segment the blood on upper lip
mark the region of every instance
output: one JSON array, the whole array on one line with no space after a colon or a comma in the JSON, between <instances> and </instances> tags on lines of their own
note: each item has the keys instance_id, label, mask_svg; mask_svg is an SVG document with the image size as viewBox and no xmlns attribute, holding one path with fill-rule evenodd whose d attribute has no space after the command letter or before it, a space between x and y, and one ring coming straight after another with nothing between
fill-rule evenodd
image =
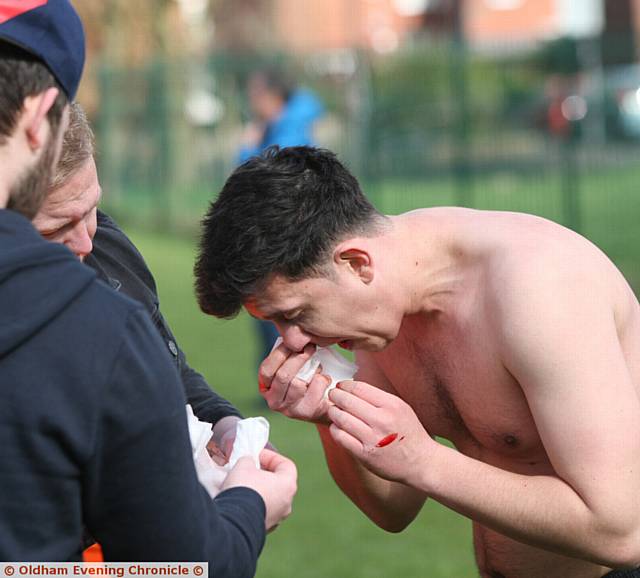
<instances>
[{"instance_id":1,"label":"blood on upper lip","mask_svg":"<svg viewBox=\"0 0 640 578\"><path fill-rule=\"evenodd\" d=\"M388 445L395 441L397 439L398 435L397 433L393 433L381 439L376 445L376 447L383 447Z\"/></svg>"}]
</instances>

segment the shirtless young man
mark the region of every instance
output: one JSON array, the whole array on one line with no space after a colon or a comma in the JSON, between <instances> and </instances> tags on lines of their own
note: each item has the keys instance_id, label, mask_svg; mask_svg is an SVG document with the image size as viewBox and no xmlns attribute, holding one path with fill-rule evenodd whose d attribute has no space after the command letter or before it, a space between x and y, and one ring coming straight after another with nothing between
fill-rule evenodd
<instances>
[{"instance_id":1,"label":"shirtless young man","mask_svg":"<svg viewBox=\"0 0 640 578\"><path fill-rule=\"evenodd\" d=\"M356 181L330 152L302 147L267 152L236 169L207 213L196 270L199 301L204 311L224 318L234 315L243 306L254 316L275 321L284 341L260 366L261 388L270 408L317 425L332 475L343 491L379 526L395 533L410 524L428 496L473 520L476 559L483 578L591 578L640 575L611 569L631 569L640 565L640 307L630 287L608 258L586 239L554 223L530 215L451 208L424 209L397 216L382 216L367 202ZM309 385L294 377L315 348L337 343L356 352L357 380L342 383L324 402L322 395L329 380L318 372ZM450 439L456 450L437 443L433 436Z\"/></svg>"}]
</instances>

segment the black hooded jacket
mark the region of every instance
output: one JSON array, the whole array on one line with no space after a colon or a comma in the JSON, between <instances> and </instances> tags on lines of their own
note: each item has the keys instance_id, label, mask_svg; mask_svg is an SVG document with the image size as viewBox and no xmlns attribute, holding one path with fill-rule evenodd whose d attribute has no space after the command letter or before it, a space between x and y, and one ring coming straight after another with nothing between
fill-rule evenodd
<instances>
[{"instance_id":1,"label":"black hooded jacket","mask_svg":"<svg viewBox=\"0 0 640 578\"><path fill-rule=\"evenodd\" d=\"M114 221L105 213L97 211L97 229L91 253L85 258L84 263L96 271L99 278L109 284L113 289L142 303L150 315L177 367L181 377L188 403L192 406L195 414L200 420L216 424L222 417L233 416L242 417L239 411L228 401L212 390L203 376L188 365L185 355L178 345L168 325L160 311L159 302L155 281L142 256L132 242Z\"/></svg>"},{"instance_id":2,"label":"black hooded jacket","mask_svg":"<svg viewBox=\"0 0 640 578\"><path fill-rule=\"evenodd\" d=\"M234 487L211 500L196 479L185 416L185 399L175 367L142 305L120 295L96 279L95 271L81 265L65 247L44 241L27 220L12 211L0 211L0 561L71 561L80 559L83 526L98 540L108 561L208 561L210 575L217 578L253 576L265 537L263 500L254 490Z\"/></svg>"}]
</instances>

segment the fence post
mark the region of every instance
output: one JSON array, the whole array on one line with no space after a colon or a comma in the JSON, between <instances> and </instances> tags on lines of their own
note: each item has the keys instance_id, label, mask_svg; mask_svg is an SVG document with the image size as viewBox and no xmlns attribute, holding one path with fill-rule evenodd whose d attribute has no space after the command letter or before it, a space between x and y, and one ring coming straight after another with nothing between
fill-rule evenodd
<instances>
[{"instance_id":1,"label":"fence post","mask_svg":"<svg viewBox=\"0 0 640 578\"><path fill-rule=\"evenodd\" d=\"M169 65L167 59L159 58L152 62L149 72L149 86L152 99L149 107L151 132L156 146L154 159L151 165L154 171L149 181L154 185L152 194L156 197L157 203L155 214L159 228L166 231L172 227L172 201L170 188L173 184L171 165L171 147L169 123L170 110L168 100L168 96L171 89L167 80L167 69Z\"/></svg>"},{"instance_id":2,"label":"fence post","mask_svg":"<svg viewBox=\"0 0 640 578\"><path fill-rule=\"evenodd\" d=\"M467 55L467 47L462 26L462 0L458 0L455 7L451 61L451 78L452 102L457 103L453 158L452 167L455 186L455 196L456 204L460 206L473 206L473 193L472 170L470 159L471 154L470 139L470 121L468 95Z\"/></svg>"},{"instance_id":3,"label":"fence post","mask_svg":"<svg viewBox=\"0 0 640 578\"><path fill-rule=\"evenodd\" d=\"M114 84L117 85L117 71L102 60L97 66L98 73L98 84L101 96L100 105L98 109L95 124L100 146L99 154L97 158L101 180L109 192L108 201L110 208L116 207L117 212L123 210L123 189L119 171L116 165L115 154L117 147L115 130L118 113L117 90L113 89Z\"/></svg>"},{"instance_id":4,"label":"fence post","mask_svg":"<svg viewBox=\"0 0 640 578\"><path fill-rule=\"evenodd\" d=\"M561 174L563 205L563 216L565 225L571 229L579 233L582 231L582 215L580 199L580 179L578 161L578 141L576 136L570 133L563 138L560 144L561 157Z\"/></svg>"}]
</instances>

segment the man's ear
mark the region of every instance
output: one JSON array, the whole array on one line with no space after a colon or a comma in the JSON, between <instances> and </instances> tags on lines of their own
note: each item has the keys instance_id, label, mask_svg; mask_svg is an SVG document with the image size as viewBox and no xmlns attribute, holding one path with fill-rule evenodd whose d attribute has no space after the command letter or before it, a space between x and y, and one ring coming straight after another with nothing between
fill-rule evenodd
<instances>
[{"instance_id":1,"label":"man's ear","mask_svg":"<svg viewBox=\"0 0 640 578\"><path fill-rule=\"evenodd\" d=\"M347 266L349 270L358 276L364 284L369 284L374 279L374 270L372 257L365 247L360 246L356 246L353 241L342 243L335 248L334 255L334 260L337 266Z\"/></svg>"},{"instance_id":2,"label":"man's ear","mask_svg":"<svg viewBox=\"0 0 640 578\"><path fill-rule=\"evenodd\" d=\"M36 95L30 96L25 99L25 128L28 145L35 151L44 146L47 141L49 132L48 128L47 115L51 109L59 93L59 89L52 87Z\"/></svg>"}]
</instances>

